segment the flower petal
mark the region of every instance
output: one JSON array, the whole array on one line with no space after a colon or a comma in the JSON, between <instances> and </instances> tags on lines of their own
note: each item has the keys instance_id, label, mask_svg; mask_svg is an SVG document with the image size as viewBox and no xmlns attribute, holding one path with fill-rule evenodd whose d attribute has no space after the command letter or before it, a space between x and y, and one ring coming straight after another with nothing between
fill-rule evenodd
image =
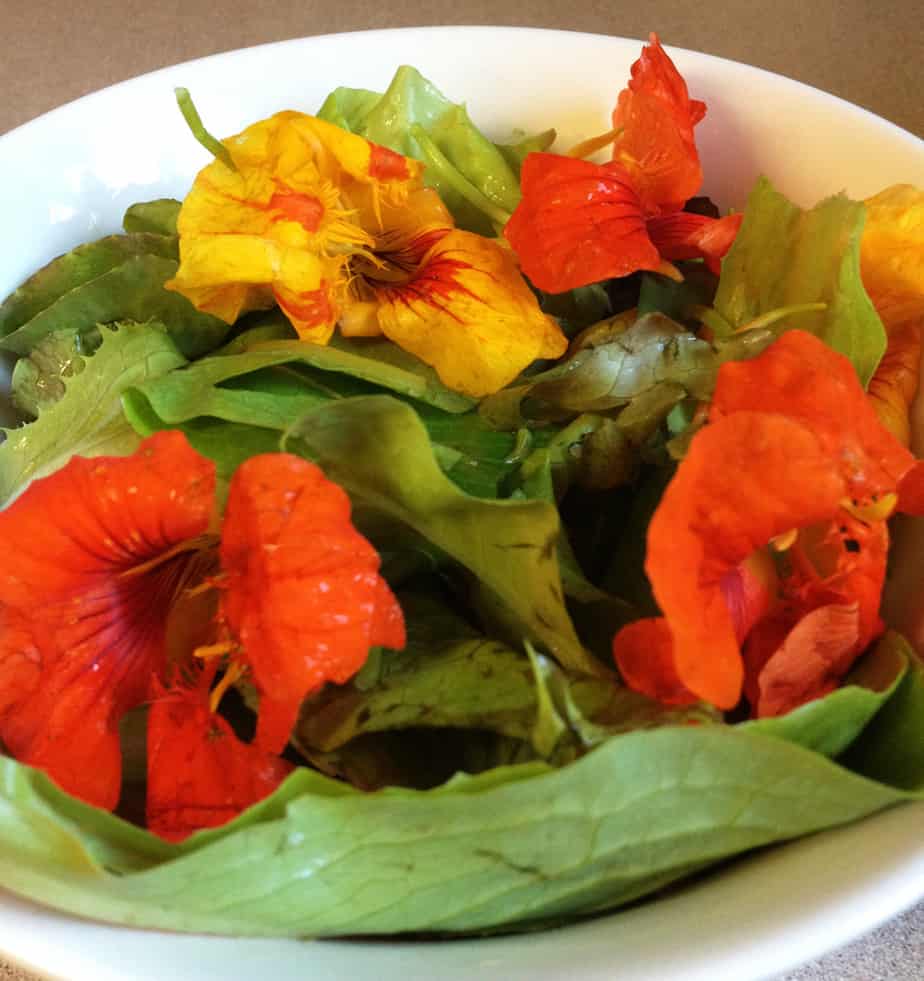
<instances>
[{"instance_id":1,"label":"flower petal","mask_svg":"<svg viewBox=\"0 0 924 981\"><path fill-rule=\"evenodd\" d=\"M705 259L710 269L718 275L721 267L720 260L728 253L743 220L743 213L732 214L718 219L683 211L671 214L649 219L647 223L648 234L663 259L675 261L700 258Z\"/></svg>"},{"instance_id":2,"label":"flower petal","mask_svg":"<svg viewBox=\"0 0 924 981\"><path fill-rule=\"evenodd\" d=\"M758 697L755 714L760 717L781 715L809 701L823 696L837 687L856 657L860 630L857 604L822 606L806 614L786 636L782 644L768 659L758 675Z\"/></svg>"},{"instance_id":3,"label":"flower petal","mask_svg":"<svg viewBox=\"0 0 924 981\"><path fill-rule=\"evenodd\" d=\"M118 799L120 776L118 724L124 712L147 699L150 677L163 667L167 613L188 572L191 553L171 554L175 547L205 532L211 515L215 466L193 451L180 432L161 432L145 441L132 457L73 459L61 471L34 483L0 515L0 542L18 561L0 574L0 599L6 620L15 628L3 633L0 674L14 674L20 697L7 696L0 720L0 738L19 760L44 769L64 789L100 806L113 807ZM35 672L24 661L40 673L38 685L28 684Z\"/></svg>"},{"instance_id":4,"label":"flower petal","mask_svg":"<svg viewBox=\"0 0 924 981\"><path fill-rule=\"evenodd\" d=\"M196 306L232 323L247 310L269 307L278 301L302 337L321 344L329 339L337 317L339 298L347 282L346 257L369 250L374 239L354 219L349 198L360 189L370 192L376 202L402 203L412 189L419 187L422 165L314 117L285 111L255 124L225 142L237 170L217 160L200 172L182 206L178 223L181 263L176 275L166 286L185 295Z\"/></svg>"},{"instance_id":5,"label":"flower petal","mask_svg":"<svg viewBox=\"0 0 924 981\"><path fill-rule=\"evenodd\" d=\"M148 721L147 797L146 814L148 829L168 840L181 841L196 830L222 825L271 793L294 768L292 764L253 745L240 742L226 720L209 710L207 685L158 692L151 706Z\"/></svg>"},{"instance_id":6,"label":"flower petal","mask_svg":"<svg viewBox=\"0 0 924 981\"><path fill-rule=\"evenodd\" d=\"M707 425L693 439L688 453L664 495L649 527L646 568L656 599L671 629L677 674L686 688L723 709L737 704L744 675L735 626L723 586L726 575L773 538L795 528L836 516L846 485L812 430L780 415L740 411Z\"/></svg>"},{"instance_id":7,"label":"flower petal","mask_svg":"<svg viewBox=\"0 0 924 981\"><path fill-rule=\"evenodd\" d=\"M656 270L660 264L660 257L647 232L638 194L626 170L616 163L600 165L588 161L545 153L532 153L525 159L521 173L522 198L503 232L518 256L523 271L537 288L555 293L616 277L622 277L640 269Z\"/></svg>"},{"instance_id":8,"label":"flower petal","mask_svg":"<svg viewBox=\"0 0 924 981\"><path fill-rule=\"evenodd\" d=\"M866 220L861 241L861 270L864 285L887 329L905 321L924 318L924 191L909 185L895 185L866 200Z\"/></svg>"},{"instance_id":9,"label":"flower petal","mask_svg":"<svg viewBox=\"0 0 924 981\"><path fill-rule=\"evenodd\" d=\"M695 703L699 698L686 687L677 672L674 656L672 633L665 618L649 618L633 622L622 628L615 636L613 642L613 655L622 678L629 687L665 704L682 705Z\"/></svg>"},{"instance_id":10,"label":"flower petal","mask_svg":"<svg viewBox=\"0 0 924 981\"><path fill-rule=\"evenodd\" d=\"M813 335L803 331L793 330L787 332L761 355L750 360L730 362L721 367L710 411L711 416L752 410L783 414L811 428L826 447L831 458L842 461L851 497L867 499L893 492L901 479L914 465L914 456L883 427L865 393L850 362Z\"/></svg>"},{"instance_id":11,"label":"flower petal","mask_svg":"<svg viewBox=\"0 0 924 981\"><path fill-rule=\"evenodd\" d=\"M612 119L614 128L622 128L622 133L614 145L614 158L627 168L647 214L662 214L680 210L688 199L696 194L702 182L702 173L692 128L705 116L706 104L689 98L686 83L662 47L656 34L652 33L638 60L632 65L629 85L620 93Z\"/></svg>"},{"instance_id":12,"label":"flower petal","mask_svg":"<svg viewBox=\"0 0 924 981\"><path fill-rule=\"evenodd\" d=\"M522 278L510 254L495 242L469 232L454 230L440 236L423 257L419 268L406 282L375 287L379 324L385 336L434 367L446 386L477 398L492 393L506 385L535 359L561 356L568 342L554 321L540 311L537 301Z\"/></svg>"},{"instance_id":13,"label":"flower petal","mask_svg":"<svg viewBox=\"0 0 924 981\"><path fill-rule=\"evenodd\" d=\"M269 454L251 458L238 468L232 480L222 532L221 561L227 577L227 588L222 600L223 617L242 648L240 657L248 664L261 697L256 743L273 753L284 747L304 697L328 682L344 683L364 664L370 646L379 644L397 648L404 646L404 625L397 602L378 573L379 555L351 524L349 499L340 487L327 480L318 467L288 454Z\"/></svg>"},{"instance_id":14,"label":"flower petal","mask_svg":"<svg viewBox=\"0 0 924 981\"><path fill-rule=\"evenodd\" d=\"M924 327L924 316L918 320L892 326L889 331L887 349L868 386L867 394L882 425L904 446L909 446L911 441L910 411L919 387L922 352L922 331Z\"/></svg>"}]
</instances>

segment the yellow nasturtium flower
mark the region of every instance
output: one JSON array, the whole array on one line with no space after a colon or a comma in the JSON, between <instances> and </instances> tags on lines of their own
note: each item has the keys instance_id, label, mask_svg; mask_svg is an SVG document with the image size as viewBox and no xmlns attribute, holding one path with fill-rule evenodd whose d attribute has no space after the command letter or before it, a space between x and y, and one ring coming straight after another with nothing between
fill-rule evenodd
<instances>
[{"instance_id":1,"label":"yellow nasturtium flower","mask_svg":"<svg viewBox=\"0 0 924 981\"><path fill-rule=\"evenodd\" d=\"M924 190L906 184L893 186L866 200L866 219L861 245L861 268L864 285L887 329L894 325L924 316Z\"/></svg>"},{"instance_id":2,"label":"yellow nasturtium flower","mask_svg":"<svg viewBox=\"0 0 924 981\"><path fill-rule=\"evenodd\" d=\"M345 335L383 335L434 367L446 385L477 398L500 389L536 358L560 356L568 343L555 323L542 313L509 252L495 241L458 229L436 193L423 187L421 164L316 118L284 111L224 141L237 170L217 160L199 173L183 205L178 222L181 265L168 287L182 293L198 308L233 323L244 312L278 304L304 340L326 344L338 322Z\"/></svg>"},{"instance_id":3,"label":"yellow nasturtium flower","mask_svg":"<svg viewBox=\"0 0 924 981\"><path fill-rule=\"evenodd\" d=\"M864 285L882 320L888 336L887 350L867 389L881 422L905 445L909 445L911 436L910 408L918 389L924 324L924 191L909 185L893 185L866 201L866 219L861 245L861 270Z\"/></svg>"}]
</instances>

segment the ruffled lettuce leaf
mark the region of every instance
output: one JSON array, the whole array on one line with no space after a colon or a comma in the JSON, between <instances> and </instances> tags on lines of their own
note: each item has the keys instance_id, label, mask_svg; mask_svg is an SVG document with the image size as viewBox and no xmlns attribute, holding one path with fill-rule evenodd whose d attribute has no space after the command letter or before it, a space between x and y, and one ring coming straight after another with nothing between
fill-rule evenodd
<instances>
[{"instance_id":1,"label":"ruffled lettuce leaf","mask_svg":"<svg viewBox=\"0 0 924 981\"><path fill-rule=\"evenodd\" d=\"M809 330L851 360L864 386L872 376L886 348L886 333L861 280L859 252L865 217L865 206L840 194L823 201L810 210L802 210L774 188L767 178L761 178L749 197L741 228L723 264L714 308L732 328L739 329L763 315L784 307L821 303L825 309L790 313L780 324L780 328Z\"/></svg>"},{"instance_id":2,"label":"ruffled lettuce leaf","mask_svg":"<svg viewBox=\"0 0 924 981\"><path fill-rule=\"evenodd\" d=\"M402 154L426 162L425 182L436 190L461 227L484 234L491 234L508 219L520 199L518 171L507 159L529 151L530 143L520 147L500 149L482 134L471 121L464 106L450 101L414 68L402 65L398 70L385 93L380 95L363 89L338 88L328 96L318 113L319 117ZM538 146L549 138L547 133L533 139Z\"/></svg>"},{"instance_id":3,"label":"ruffled lettuce leaf","mask_svg":"<svg viewBox=\"0 0 924 981\"><path fill-rule=\"evenodd\" d=\"M164 289L164 284L177 270L177 240L173 237L148 233L111 236L79 247L54 260L22 284L0 307L0 347L24 357L44 338L58 330L77 331L87 336L99 325L125 321L156 321L166 326L178 349L187 358L196 358L218 346L230 330L225 322L196 310L183 295Z\"/></svg>"},{"instance_id":4,"label":"ruffled lettuce leaf","mask_svg":"<svg viewBox=\"0 0 924 981\"><path fill-rule=\"evenodd\" d=\"M474 412L463 412L472 402L442 387L429 369L410 357L406 362L388 342L374 342L372 348L343 339L335 346L321 346L299 341L263 343L241 349L232 342L224 350L240 353L221 353L201 360L181 371L147 382L125 392L123 402L127 418L142 436L163 428L182 428L197 449L215 459L222 473L230 475L229 465L241 459L241 445L227 445L219 435L221 422L233 426L239 435L245 427L276 431L274 439L306 411L333 401L390 390L411 399L430 436L441 467L459 487L479 496L498 497L502 481L519 465L512 453L517 439L510 434L495 431ZM245 438L260 445L269 437L262 433ZM227 440L237 439L229 428Z\"/></svg>"},{"instance_id":5,"label":"ruffled lettuce leaf","mask_svg":"<svg viewBox=\"0 0 924 981\"><path fill-rule=\"evenodd\" d=\"M120 395L128 388L168 373L186 363L166 328L157 324L122 323L114 330L105 328L100 331L100 346L91 357L86 358L81 372L62 379L65 391L57 400L43 408L38 419L19 428L7 430L5 441L0 446L0 501L5 502L23 490L32 479L49 474L67 462L72 455L94 456L103 454L124 455L137 449L139 438L123 415Z\"/></svg>"},{"instance_id":6,"label":"ruffled lettuce leaf","mask_svg":"<svg viewBox=\"0 0 924 981\"><path fill-rule=\"evenodd\" d=\"M565 666L577 672L600 674L604 669L580 644L566 609L557 559L557 544L561 530L556 508L539 500L485 500L465 494L442 471L423 422L410 406L386 396L367 396L328 403L308 412L288 430L284 447L319 464L328 476L347 490L356 507L372 510L403 529L410 529L468 570L478 583L495 595L518 629L520 637L537 641Z\"/></svg>"},{"instance_id":7,"label":"ruffled lettuce leaf","mask_svg":"<svg viewBox=\"0 0 924 981\"><path fill-rule=\"evenodd\" d=\"M65 379L81 372L85 363L84 354L89 353L99 344L100 337L99 328L94 327L89 333L86 344L84 333L73 329L62 329L47 335L35 346L27 357L20 359L15 363L12 374L10 395L13 406L26 416L36 418L43 408L52 404L62 397L65 391Z\"/></svg>"},{"instance_id":8,"label":"ruffled lettuce leaf","mask_svg":"<svg viewBox=\"0 0 924 981\"><path fill-rule=\"evenodd\" d=\"M856 729L860 716L840 698L818 701L813 723L779 727L773 734L742 726L667 726L613 735L571 764L558 768L540 761L497 767L474 776L461 775L429 791L392 788L372 795L302 767L268 798L222 828L201 832L176 846L65 795L41 773L7 759L0 760L0 856L6 889L75 914L140 927L246 935L319 936L421 932L462 934L553 924L634 901L714 863L752 849L851 822L922 793L856 774L805 745L825 745L817 731L833 732L842 716ZM891 687L865 703L873 717L868 727L874 745L886 745L907 729L915 705L894 701L906 680L890 695Z\"/></svg>"}]
</instances>

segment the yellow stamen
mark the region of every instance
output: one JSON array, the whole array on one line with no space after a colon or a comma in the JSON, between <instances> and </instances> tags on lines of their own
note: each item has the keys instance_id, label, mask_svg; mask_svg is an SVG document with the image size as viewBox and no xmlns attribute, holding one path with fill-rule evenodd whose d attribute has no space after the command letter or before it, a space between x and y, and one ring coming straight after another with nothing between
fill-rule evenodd
<instances>
[{"instance_id":1,"label":"yellow stamen","mask_svg":"<svg viewBox=\"0 0 924 981\"><path fill-rule=\"evenodd\" d=\"M166 551L145 562L125 570L119 574L119 578L127 578L145 574L178 555L189 551L205 550L214 546L217 542L217 537L209 534L204 534L180 543Z\"/></svg>"},{"instance_id":2,"label":"yellow stamen","mask_svg":"<svg viewBox=\"0 0 924 981\"><path fill-rule=\"evenodd\" d=\"M234 645L228 641L197 647L193 652L193 656L203 659L209 659L230 653L233 649Z\"/></svg>"},{"instance_id":3,"label":"yellow stamen","mask_svg":"<svg viewBox=\"0 0 924 981\"><path fill-rule=\"evenodd\" d=\"M584 158L609 145L619 138L623 131L623 127L618 127L599 135L580 142L567 151L565 155L569 157L580 158Z\"/></svg>"},{"instance_id":4,"label":"yellow stamen","mask_svg":"<svg viewBox=\"0 0 924 981\"><path fill-rule=\"evenodd\" d=\"M793 528L785 532L770 539L770 544L773 549L778 552L785 552L794 544L798 536L798 529Z\"/></svg>"},{"instance_id":5,"label":"yellow stamen","mask_svg":"<svg viewBox=\"0 0 924 981\"><path fill-rule=\"evenodd\" d=\"M867 503L862 504L846 498L841 501L842 508L855 518L867 524L886 520L894 511L898 501L897 493L891 492L873 499Z\"/></svg>"},{"instance_id":6,"label":"yellow stamen","mask_svg":"<svg viewBox=\"0 0 924 981\"><path fill-rule=\"evenodd\" d=\"M231 663L220 681L210 693L210 709L213 714L217 711L221 700L226 691L244 674L246 668L236 661Z\"/></svg>"}]
</instances>

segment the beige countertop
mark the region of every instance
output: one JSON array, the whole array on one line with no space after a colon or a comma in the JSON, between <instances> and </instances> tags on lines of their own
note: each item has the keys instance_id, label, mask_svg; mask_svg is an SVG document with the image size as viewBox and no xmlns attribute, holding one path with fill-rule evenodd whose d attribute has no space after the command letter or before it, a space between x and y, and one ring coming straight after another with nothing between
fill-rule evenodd
<instances>
[{"instance_id":1,"label":"beige countertop","mask_svg":"<svg viewBox=\"0 0 924 981\"><path fill-rule=\"evenodd\" d=\"M276 0L268 5L229 0L219 5L203 0L31 0L0 0L0 25L4 40L4 56L0 63L0 134L64 102L109 84L183 60L265 42L333 32L427 24L494 24L559 28L642 38L655 29L666 44L699 50L766 68L827 90L887 118L919 136L924 136L924 102L921 98L921 12L918 0L894 0L878 4L863 0L778 0L768 5L749 0L728 0L711 8L681 0L651 0L643 5L607 0L507 0L503 2L432 0L425 9L411 0L319 4L313 0ZM920 981L924 971L924 904L867 937L787 976L788 981ZM0 981L30 978L0 961Z\"/></svg>"}]
</instances>

